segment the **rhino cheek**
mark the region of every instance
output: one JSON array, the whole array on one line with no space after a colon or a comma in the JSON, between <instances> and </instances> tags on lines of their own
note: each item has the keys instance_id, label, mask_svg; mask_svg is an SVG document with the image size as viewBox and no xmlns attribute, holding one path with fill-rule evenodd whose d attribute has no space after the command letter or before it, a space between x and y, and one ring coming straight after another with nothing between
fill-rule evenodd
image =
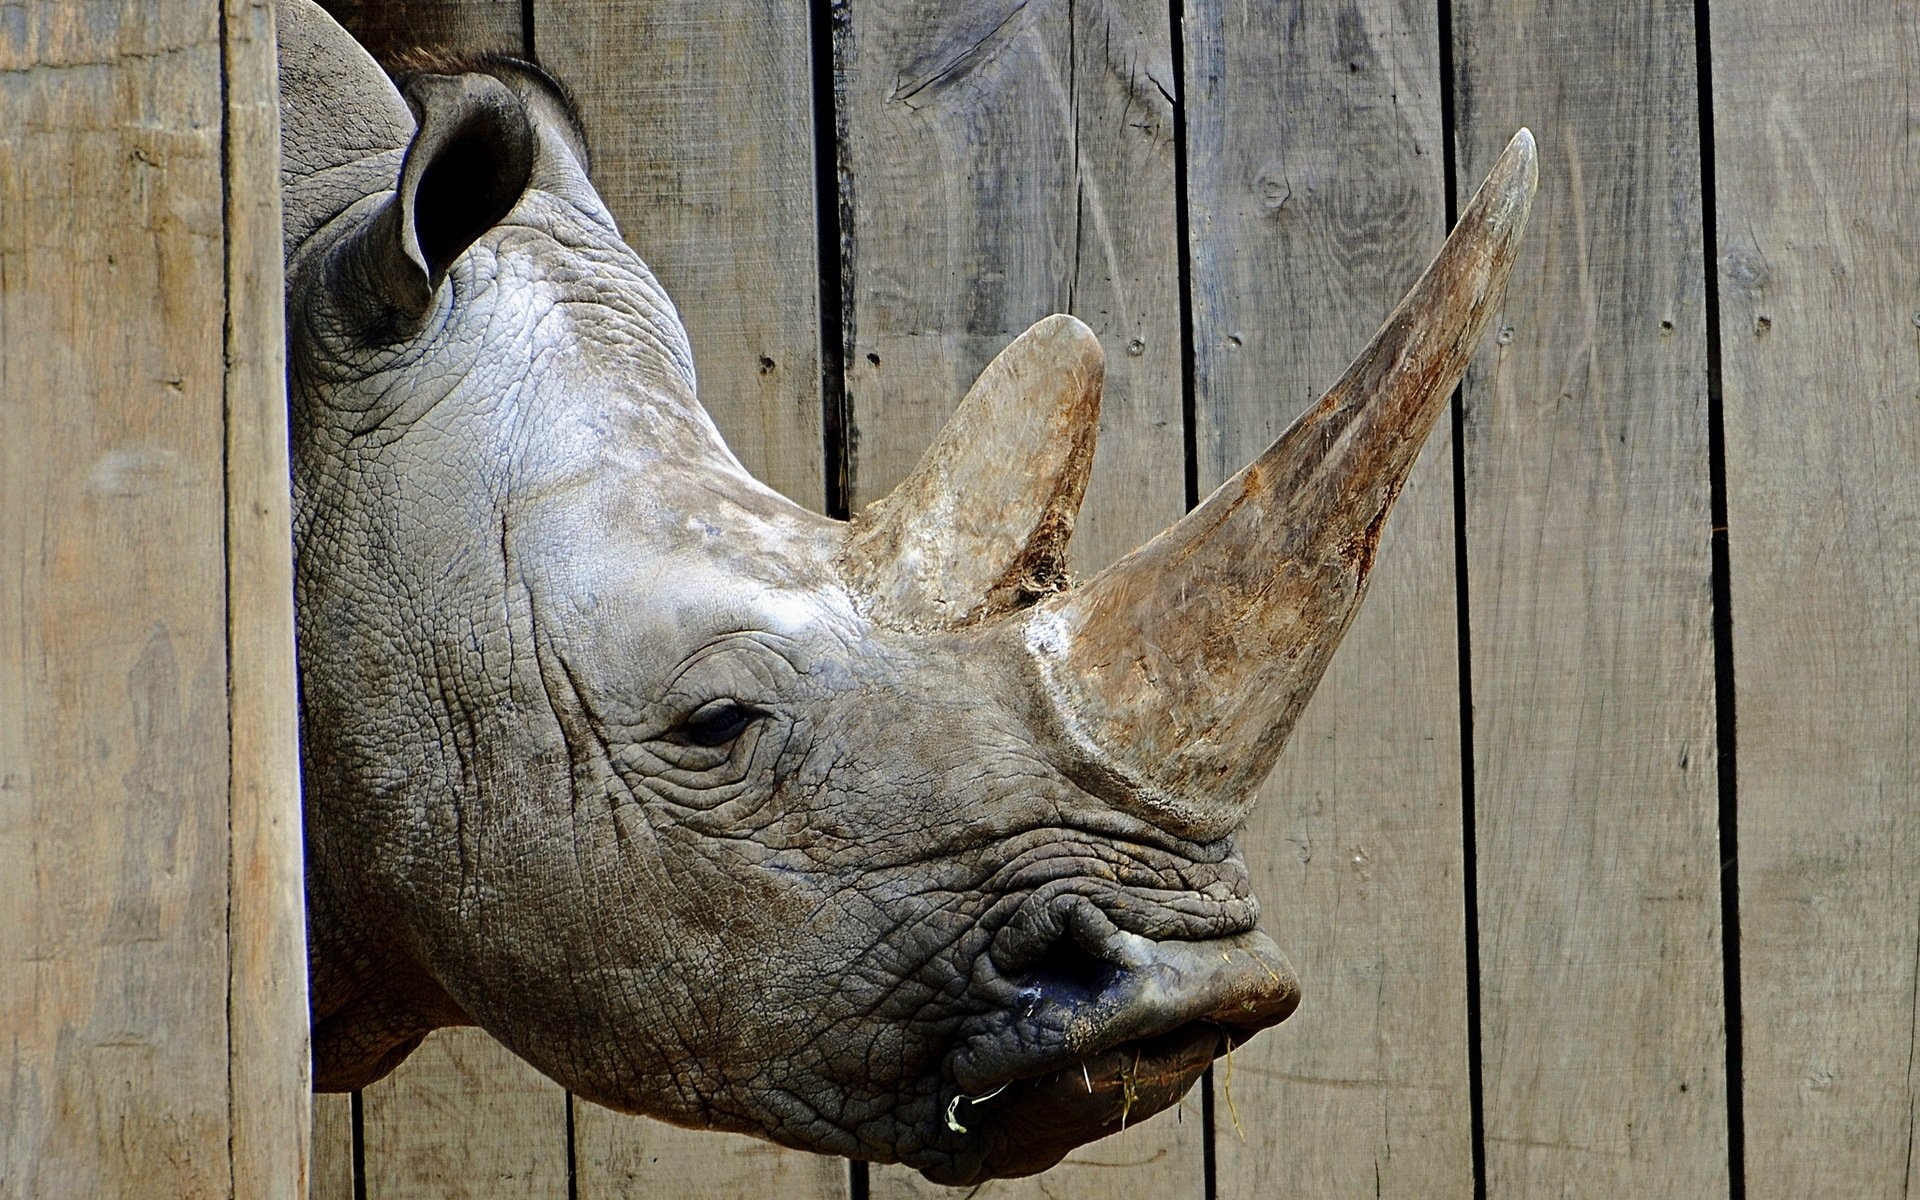
<instances>
[{"instance_id":1,"label":"rhino cheek","mask_svg":"<svg viewBox=\"0 0 1920 1200\"><path fill-rule=\"evenodd\" d=\"M620 938L646 967L578 972L568 984L596 1013L560 1013L561 1036L574 1037L583 1025L601 1030L582 1060L557 1064L553 1073L585 1096L612 1107L768 1136L791 1145L846 1154L861 1149L853 1127L888 1115L938 1061L937 1025L917 1030L914 1021L874 1017L903 1004L903 988L870 953L890 932L872 927L873 910L856 896L740 886L737 867L717 863L690 876L708 881L687 887L670 907L674 916L637 936L634 928L581 930L601 956L610 937ZM795 919L802 906L833 916L830 920ZM765 915L758 925L739 919L743 910Z\"/></svg>"}]
</instances>

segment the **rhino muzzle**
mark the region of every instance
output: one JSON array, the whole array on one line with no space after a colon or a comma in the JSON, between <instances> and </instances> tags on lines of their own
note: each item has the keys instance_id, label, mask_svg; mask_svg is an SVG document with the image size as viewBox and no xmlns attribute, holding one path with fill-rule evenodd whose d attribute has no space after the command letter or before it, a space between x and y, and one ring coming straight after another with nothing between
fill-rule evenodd
<instances>
[{"instance_id":1,"label":"rhino muzzle","mask_svg":"<svg viewBox=\"0 0 1920 1200\"><path fill-rule=\"evenodd\" d=\"M1024 914L997 937L991 954L1002 1007L968 1025L945 1067L958 1089L945 1114L948 1131L964 1138L940 1161L919 1165L935 1181L955 1185L1043 1171L1080 1144L1124 1129L1178 1102L1213 1059L1292 1014L1300 993L1292 969L1271 939L1257 929L1201 941L1147 938L1121 928L1090 899L1072 894Z\"/></svg>"}]
</instances>

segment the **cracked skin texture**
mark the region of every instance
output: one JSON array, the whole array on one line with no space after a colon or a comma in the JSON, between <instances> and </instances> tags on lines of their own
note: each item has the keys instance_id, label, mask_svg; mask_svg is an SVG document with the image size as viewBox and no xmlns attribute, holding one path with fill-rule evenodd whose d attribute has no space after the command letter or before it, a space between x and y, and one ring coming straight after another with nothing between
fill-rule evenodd
<instances>
[{"instance_id":1,"label":"cracked skin texture","mask_svg":"<svg viewBox=\"0 0 1920 1200\"><path fill-rule=\"evenodd\" d=\"M315 1080L321 1090L355 1089L393 1069L434 1027L474 1022L576 1094L614 1108L863 1159L906 1162L944 1184L1030 1173L1179 1099L1214 1057L1293 1012L1299 988L1259 920L1232 833L1360 600L1385 512L1499 298L1532 193L1532 139L1518 135L1445 250L1344 380L1254 465L1154 542L1076 591L1061 565L1091 457L1101 375L1098 341L1072 317L1042 320L990 366L912 478L849 526L800 509L747 475L699 405L685 330L587 180L585 140L560 88L525 62L415 60L403 94L310 0L281 0L283 175Z\"/></svg>"}]
</instances>

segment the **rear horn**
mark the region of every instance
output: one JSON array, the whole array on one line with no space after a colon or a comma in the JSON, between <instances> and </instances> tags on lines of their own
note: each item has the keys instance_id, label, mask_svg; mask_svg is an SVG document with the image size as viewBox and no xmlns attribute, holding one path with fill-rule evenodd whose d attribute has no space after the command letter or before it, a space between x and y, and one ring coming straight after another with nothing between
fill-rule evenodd
<instances>
[{"instance_id":1,"label":"rear horn","mask_svg":"<svg viewBox=\"0 0 1920 1200\"><path fill-rule=\"evenodd\" d=\"M1066 586L1065 554L1091 467L1104 371L1103 349L1089 328L1073 316L1053 315L1039 321L1003 350L983 371L911 476L853 520L843 553L842 568L878 619L907 628L950 628L1010 611Z\"/></svg>"}]
</instances>

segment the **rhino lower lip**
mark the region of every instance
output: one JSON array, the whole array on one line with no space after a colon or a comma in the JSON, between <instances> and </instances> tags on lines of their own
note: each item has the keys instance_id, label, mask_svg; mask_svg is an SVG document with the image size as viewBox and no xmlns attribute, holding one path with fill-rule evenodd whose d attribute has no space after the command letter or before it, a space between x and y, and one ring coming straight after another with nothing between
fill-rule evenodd
<instances>
[{"instance_id":1,"label":"rhino lower lip","mask_svg":"<svg viewBox=\"0 0 1920 1200\"><path fill-rule=\"evenodd\" d=\"M947 1107L947 1125L956 1132L969 1132L960 1119L1001 1121L1012 1112L1037 1109L1041 1100L1057 1122L1078 1128L1112 1122L1124 1127L1130 1117L1142 1119L1176 1100L1213 1059L1231 1050L1240 1041L1223 1026L1199 1020L1154 1037L1129 1040L1039 1077L1012 1081L980 1096L956 1095Z\"/></svg>"},{"instance_id":2,"label":"rhino lower lip","mask_svg":"<svg viewBox=\"0 0 1920 1200\"><path fill-rule=\"evenodd\" d=\"M978 1152L922 1168L933 1181L960 1187L990 1177L1012 1177L1042 1172L1084 1142L1123 1130L1179 1102L1216 1056L1229 1051L1243 1039L1212 1021L1195 1021L1159 1035L1120 1043L1040 1076L1014 1081L983 1097L956 1096L946 1112L948 1129L977 1137Z\"/></svg>"}]
</instances>

